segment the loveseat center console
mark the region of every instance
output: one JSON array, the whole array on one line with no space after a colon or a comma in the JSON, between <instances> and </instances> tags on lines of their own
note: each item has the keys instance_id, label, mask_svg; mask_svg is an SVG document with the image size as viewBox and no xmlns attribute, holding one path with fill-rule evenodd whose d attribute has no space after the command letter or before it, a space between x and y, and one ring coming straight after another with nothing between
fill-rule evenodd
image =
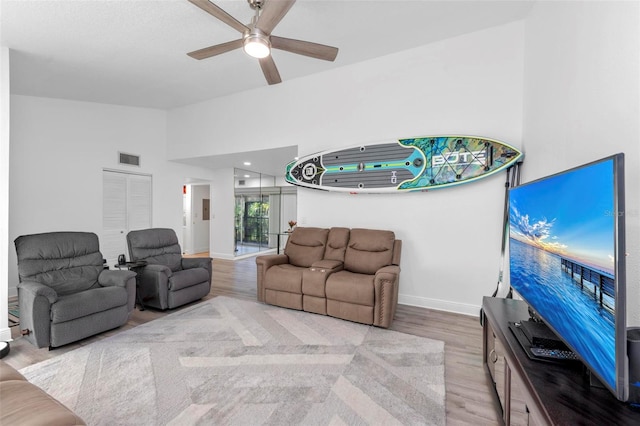
<instances>
[{"instance_id":1,"label":"loveseat center console","mask_svg":"<svg viewBox=\"0 0 640 426\"><path fill-rule=\"evenodd\" d=\"M509 327L509 323L520 322L529 319L528 307L525 302L517 300L485 297L483 301L483 364L490 378L496 398L496 405L500 417L506 425L640 425L640 411L623 402L618 401L607 389L593 386L589 383L589 379L582 362L548 362L530 359Z\"/></svg>"}]
</instances>

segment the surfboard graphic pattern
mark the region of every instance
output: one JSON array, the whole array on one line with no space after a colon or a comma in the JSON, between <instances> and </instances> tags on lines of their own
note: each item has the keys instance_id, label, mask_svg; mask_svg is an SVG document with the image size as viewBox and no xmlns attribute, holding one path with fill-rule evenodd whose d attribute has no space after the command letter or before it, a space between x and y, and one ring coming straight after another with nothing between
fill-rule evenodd
<instances>
[{"instance_id":1,"label":"surfboard graphic pattern","mask_svg":"<svg viewBox=\"0 0 640 426\"><path fill-rule=\"evenodd\" d=\"M510 145L491 139L466 136L433 136L398 140L394 142L366 145L334 151L328 151L304 157L289 163L286 169L286 181L292 184L315 189L349 192L370 192L374 193L420 191L450 186L473 181L488 176L513 164L522 157L522 153Z\"/></svg>"}]
</instances>

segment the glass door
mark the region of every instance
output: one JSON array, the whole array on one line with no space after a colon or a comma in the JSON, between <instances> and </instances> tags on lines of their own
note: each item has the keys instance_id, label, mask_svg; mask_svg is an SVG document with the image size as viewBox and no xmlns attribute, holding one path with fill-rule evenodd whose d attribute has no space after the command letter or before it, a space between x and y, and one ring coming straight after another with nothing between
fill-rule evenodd
<instances>
[{"instance_id":1,"label":"glass door","mask_svg":"<svg viewBox=\"0 0 640 426\"><path fill-rule=\"evenodd\" d=\"M235 169L235 255L240 256L255 253L269 249L270 217L271 212L269 195L263 192L263 186L268 185L273 186L273 177L245 170Z\"/></svg>"},{"instance_id":2,"label":"glass door","mask_svg":"<svg viewBox=\"0 0 640 426\"><path fill-rule=\"evenodd\" d=\"M288 228L287 221L296 219L297 189L283 181L278 186L276 177L235 168L235 256L241 256L284 247L286 236L284 232Z\"/></svg>"},{"instance_id":3,"label":"glass door","mask_svg":"<svg viewBox=\"0 0 640 426\"><path fill-rule=\"evenodd\" d=\"M268 248L269 244L269 196L258 194L236 194L235 199L235 228L236 254L239 255L255 252Z\"/></svg>"}]
</instances>

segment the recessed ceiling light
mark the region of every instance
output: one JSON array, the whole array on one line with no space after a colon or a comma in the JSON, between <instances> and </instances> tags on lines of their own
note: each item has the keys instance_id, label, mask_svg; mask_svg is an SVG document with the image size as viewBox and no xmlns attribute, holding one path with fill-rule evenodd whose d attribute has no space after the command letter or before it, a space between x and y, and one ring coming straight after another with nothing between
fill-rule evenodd
<instances>
[{"instance_id":1,"label":"recessed ceiling light","mask_svg":"<svg viewBox=\"0 0 640 426\"><path fill-rule=\"evenodd\" d=\"M245 178L249 178L250 176L251 175L246 175L248 174L244 175Z\"/></svg>"},{"instance_id":2,"label":"recessed ceiling light","mask_svg":"<svg viewBox=\"0 0 640 426\"><path fill-rule=\"evenodd\" d=\"M250 166L251 164L251 162L247 161L246 160L243 164L246 166Z\"/></svg>"}]
</instances>

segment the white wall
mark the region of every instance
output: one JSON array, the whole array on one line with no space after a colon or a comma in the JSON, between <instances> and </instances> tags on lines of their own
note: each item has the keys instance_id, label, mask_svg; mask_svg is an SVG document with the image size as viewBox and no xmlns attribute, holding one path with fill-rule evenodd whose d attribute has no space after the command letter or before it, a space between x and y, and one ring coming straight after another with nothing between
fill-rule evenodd
<instances>
[{"instance_id":1,"label":"white wall","mask_svg":"<svg viewBox=\"0 0 640 426\"><path fill-rule=\"evenodd\" d=\"M182 238L182 184L192 178L210 180L212 171L166 161L166 111L13 95L11 99L11 148L9 245L18 235L63 230L96 232L99 236L102 230L102 168L134 171L153 175L152 226L173 228ZM9 259L9 294L14 296L18 277L15 249L11 248ZM141 155L141 167L122 166L117 164L119 151Z\"/></svg>"},{"instance_id":2,"label":"white wall","mask_svg":"<svg viewBox=\"0 0 640 426\"><path fill-rule=\"evenodd\" d=\"M517 22L301 79L288 81L276 87L267 87L170 111L168 117L169 157L174 158L297 145L301 155L323 150L406 137L447 133L481 135L520 145L522 124L523 22ZM349 195L302 189L298 190L298 221L300 225L366 227L394 230L404 242L399 302L450 310L477 315L483 295L491 294L497 282L503 202L503 178L499 175L477 183L429 193L389 195ZM245 125L246 116L237 113L256 100L265 107L254 118L251 126Z\"/></svg>"},{"instance_id":3,"label":"white wall","mask_svg":"<svg viewBox=\"0 0 640 426\"><path fill-rule=\"evenodd\" d=\"M8 299L9 273L8 269L9 259L9 187L10 177L9 173L10 167L9 157L10 151L10 71L9 63L10 57L8 48L3 46L0 50L0 242L0 341L11 341L11 332L8 326Z\"/></svg>"},{"instance_id":4,"label":"white wall","mask_svg":"<svg viewBox=\"0 0 640 426\"><path fill-rule=\"evenodd\" d=\"M285 231L289 229L289 224L287 223L291 220L297 220L297 192L282 192L280 200L280 214L279 231Z\"/></svg>"},{"instance_id":5,"label":"white wall","mask_svg":"<svg viewBox=\"0 0 640 426\"><path fill-rule=\"evenodd\" d=\"M226 168L214 171L211 187L210 253L211 257L226 259L233 259L235 256L235 224L234 215L235 211L234 178L234 168Z\"/></svg>"},{"instance_id":6,"label":"white wall","mask_svg":"<svg viewBox=\"0 0 640 426\"><path fill-rule=\"evenodd\" d=\"M626 176L626 216L628 324L640 325L640 9L638 2L537 2L526 20L524 115L523 145L527 155L523 170L523 182L563 170L619 152L625 152Z\"/></svg>"}]
</instances>

